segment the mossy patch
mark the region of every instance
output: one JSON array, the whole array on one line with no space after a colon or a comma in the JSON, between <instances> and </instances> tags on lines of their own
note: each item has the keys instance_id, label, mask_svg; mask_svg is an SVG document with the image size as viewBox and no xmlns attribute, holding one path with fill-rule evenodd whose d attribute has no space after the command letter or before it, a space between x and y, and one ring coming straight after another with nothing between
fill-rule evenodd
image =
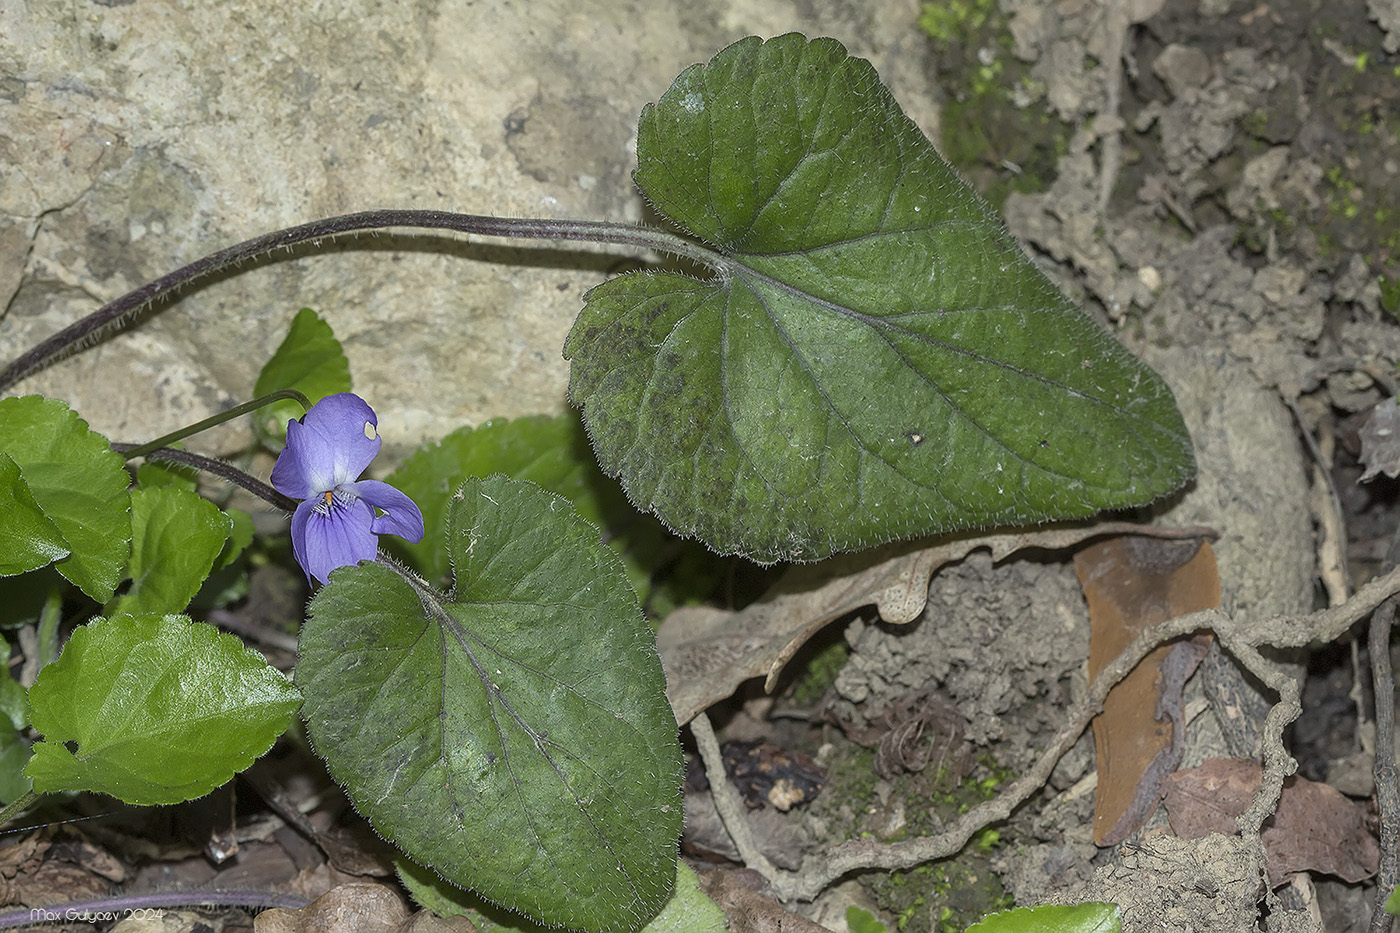
<instances>
[{"instance_id":1,"label":"mossy patch","mask_svg":"<svg viewBox=\"0 0 1400 933\"><path fill-rule=\"evenodd\" d=\"M820 800L833 844L845 839L875 838L888 842L932 834L974 806L995 796L998 787L1011 776L987 758L959 781L945 769L928 768L921 772L900 775L884 786L874 768L875 752L846 744L829 765L828 787ZM902 871L869 873L859 879L883 913L892 930L960 931L989 912L1013 905L990 865L992 853L1003 843L998 830L990 826L978 833L956 857ZM892 811L902 804L904 819L895 831L889 832Z\"/></svg>"},{"instance_id":2,"label":"mossy patch","mask_svg":"<svg viewBox=\"0 0 1400 933\"><path fill-rule=\"evenodd\" d=\"M1031 77L1030 65L1012 56L1013 44L1006 15L994 0L951 0L924 4L919 24L933 44L939 84L949 90L943 106L943 130L939 150L999 211L1011 190L1028 193L1045 190L1054 176L1057 159L1067 151L1071 128L1044 110L1045 86Z\"/></svg>"}]
</instances>

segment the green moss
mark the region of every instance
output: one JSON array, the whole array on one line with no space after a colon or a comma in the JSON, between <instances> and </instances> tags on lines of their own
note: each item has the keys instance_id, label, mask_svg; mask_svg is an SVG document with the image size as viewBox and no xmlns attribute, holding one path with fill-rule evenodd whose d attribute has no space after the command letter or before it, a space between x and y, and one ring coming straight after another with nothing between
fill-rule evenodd
<instances>
[{"instance_id":1,"label":"green moss","mask_svg":"<svg viewBox=\"0 0 1400 933\"><path fill-rule=\"evenodd\" d=\"M805 707L815 705L835 682L850 655L850 649L839 634L834 640L818 649L807 661L800 675L792 685L789 695L795 705Z\"/></svg>"},{"instance_id":2,"label":"green moss","mask_svg":"<svg viewBox=\"0 0 1400 933\"><path fill-rule=\"evenodd\" d=\"M1400 278L1391 277L1386 275L1381 275L1377 278L1380 291L1380 302L1383 309L1393 316L1400 317Z\"/></svg>"},{"instance_id":3,"label":"green moss","mask_svg":"<svg viewBox=\"0 0 1400 933\"><path fill-rule=\"evenodd\" d=\"M993 17L1000 15L995 0L948 0L948 2L929 2L923 4L918 26L931 38L940 42L951 42L982 30Z\"/></svg>"},{"instance_id":4,"label":"green moss","mask_svg":"<svg viewBox=\"0 0 1400 933\"><path fill-rule=\"evenodd\" d=\"M990 826L977 833L958 856L906 870L863 876L861 882L879 907L894 919L895 930L934 930L955 933L990 912L1011 906L1011 900L990 866L991 856L1002 843L1001 833ZM894 794L905 802L906 826L895 838L925 835L936 831L976 805L995 796L997 788L1009 778L1009 772L984 759L971 775L952 785L947 772L907 774L894 779Z\"/></svg>"},{"instance_id":5,"label":"green moss","mask_svg":"<svg viewBox=\"0 0 1400 933\"><path fill-rule=\"evenodd\" d=\"M990 869L988 855L999 843L999 835L993 830L987 829L978 834L957 858L876 877L865 883L879 907L893 917L895 930L934 930L940 933L958 933L987 914L1013 906L999 879Z\"/></svg>"},{"instance_id":6,"label":"green moss","mask_svg":"<svg viewBox=\"0 0 1400 933\"><path fill-rule=\"evenodd\" d=\"M1071 129L1044 111L1045 85L1031 77L1029 65L1015 58L1007 18L994 0L951 0L924 4L919 26L935 45L939 84L950 92L943 109L943 131L939 150L999 210L1011 190L1027 193L1046 190L1053 176L1058 158L1067 151Z\"/></svg>"}]
</instances>

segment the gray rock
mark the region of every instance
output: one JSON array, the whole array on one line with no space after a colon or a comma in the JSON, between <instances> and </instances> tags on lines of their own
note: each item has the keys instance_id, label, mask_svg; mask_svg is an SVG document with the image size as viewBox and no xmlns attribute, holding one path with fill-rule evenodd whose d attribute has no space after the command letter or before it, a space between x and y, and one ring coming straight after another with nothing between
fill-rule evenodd
<instances>
[{"instance_id":1,"label":"gray rock","mask_svg":"<svg viewBox=\"0 0 1400 933\"><path fill-rule=\"evenodd\" d=\"M680 5L600 0L506 4L443 0L387 4L363 0L318 6L245 0L195 5L142 0L127 4L11 3L0 43L0 355L3 362L111 298L211 251L264 232L334 214L376 207L429 208L519 216L641 221L644 205L629 183L637 115L682 70L748 33L832 35L875 63L915 121L937 130L914 0L817 4L712 0ZM145 440L249 397L255 375L300 307L314 307L329 320L348 353L356 386L379 411L389 454L486 418L563 410L568 371L559 350L586 289L601 282L618 259L579 247L466 242L446 236L382 234L256 263L188 294L137 328L26 380L13 391L57 394L114 439ZM236 429L196 439L197 449L228 450L242 438Z\"/></svg>"}]
</instances>

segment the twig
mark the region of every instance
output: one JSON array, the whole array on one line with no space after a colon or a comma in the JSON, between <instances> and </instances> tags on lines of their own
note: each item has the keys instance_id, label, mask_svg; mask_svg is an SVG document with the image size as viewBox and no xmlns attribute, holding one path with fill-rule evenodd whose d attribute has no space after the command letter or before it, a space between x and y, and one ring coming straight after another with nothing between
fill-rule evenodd
<instances>
[{"instance_id":1,"label":"twig","mask_svg":"<svg viewBox=\"0 0 1400 933\"><path fill-rule=\"evenodd\" d=\"M297 636L273 629L238 613L216 609L208 613L208 620L237 634L277 649L294 654L299 650Z\"/></svg>"},{"instance_id":2,"label":"twig","mask_svg":"<svg viewBox=\"0 0 1400 933\"><path fill-rule=\"evenodd\" d=\"M1384 910L1390 894L1400 882L1400 786L1397 782L1394 737L1394 679L1390 656L1390 638L1400 600L1392 596L1373 614L1369 631L1369 646L1374 689L1376 731L1374 777L1380 820L1381 861L1377 879L1376 903L1373 909L1370 930L1374 933L1389 933L1393 917Z\"/></svg>"},{"instance_id":3,"label":"twig","mask_svg":"<svg viewBox=\"0 0 1400 933\"><path fill-rule=\"evenodd\" d=\"M721 751L708 717L701 711L689 723L703 763L713 799L721 820L739 852L745 866L756 870L771 882L777 882L780 872L756 846L745 815L743 803L727 776Z\"/></svg>"}]
</instances>

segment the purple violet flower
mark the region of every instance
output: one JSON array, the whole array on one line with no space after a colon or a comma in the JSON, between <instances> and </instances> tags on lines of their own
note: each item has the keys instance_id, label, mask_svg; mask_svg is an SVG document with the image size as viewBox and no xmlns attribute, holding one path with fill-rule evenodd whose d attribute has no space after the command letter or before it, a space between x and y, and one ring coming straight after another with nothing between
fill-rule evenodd
<instances>
[{"instance_id":1,"label":"purple violet flower","mask_svg":"<svg viewBox=\"0 0 1400 933\"><path fill-rule=\"evenodd\" d=\"M375 413L363 399L349 392L325 397L311 407L301 420L288 421L286 443L271 472L271 485L286 496L303 500L292 515L291 532L294 556L309 578L325 583L333 569L376 558L379 534L394 534L416 544L424 535L424 520L418 507L406 494L381 481L358 479L381 449Z\"/></svg>"}]
</instances>

